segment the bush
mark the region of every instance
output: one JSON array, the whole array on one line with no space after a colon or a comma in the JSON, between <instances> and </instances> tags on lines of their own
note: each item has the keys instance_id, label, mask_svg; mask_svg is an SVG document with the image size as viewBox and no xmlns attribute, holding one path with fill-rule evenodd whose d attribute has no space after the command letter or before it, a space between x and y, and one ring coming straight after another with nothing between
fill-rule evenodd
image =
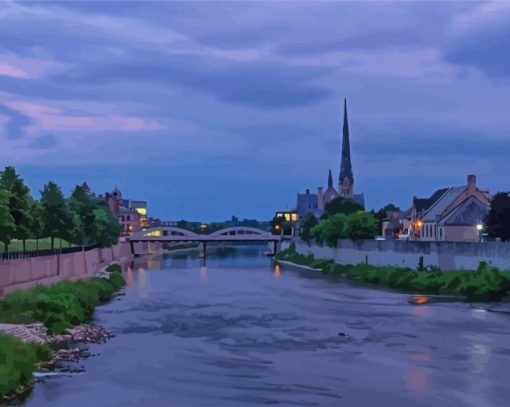
<instances>
[{"instance_id":1,"label":"bush","mask_svg":"<svg viewBox=\"0 0 510 407\"><path fill-rule=\"evenodd\" d=\"M20 320L33 320L43 322L51 334L58 334L68 328L88 321L92 318L95 307L102 302L109 300L116 291L122 287L124 280L120 272L120 266L114 264L110 269L110 278L106 279L93 277L87 280L75 281L63 281L51 286L37 286L31 290L14 292L7 295L0 302L0 322L16 322Z\"/></svg>"},{"instance_id":2,"label":"bush","mask_svg":"<svg viewBox=\"0 0 510 407\"><path fill-rule=\"evenodd\" d=\"M331 260L324 260L316 259L311 255L305 256L296 252L294 243L289 248L277 254L276 259L289 261L298 264L320 269L326 274L339 275L343 274L352 279L360 282L374 284L421 294L438 294L459 295L470 301L499 301L510 294L510 272L502 272L482 261L476 270L466 270L442 272L437 268L429 268L419 271L408 268L390 267L392 266L378 267L365 264L351 265L340 265Z\"/></svg>"},{"instance_id":3,"label":"bush","mask_svg":"<svg viewBox=\"0 0 510 407\"><path fill-rule=\"evenodd\" d=\"M30 384L35 366L38 362L45 362L51 360L52 356L52 349L47 345L41 345L30 343L24 343L13 337L0 334L0 398L15 391L21 385Z\"/></svg>"}]
</instances>

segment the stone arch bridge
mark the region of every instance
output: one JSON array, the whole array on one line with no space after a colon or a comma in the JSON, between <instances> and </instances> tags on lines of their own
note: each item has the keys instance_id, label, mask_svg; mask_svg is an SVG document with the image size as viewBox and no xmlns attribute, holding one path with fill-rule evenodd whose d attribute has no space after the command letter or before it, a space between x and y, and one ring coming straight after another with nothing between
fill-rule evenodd
<instances>
[{"instance_id":1,"label":"stone arch bridge","mask_svg":"<svg viewBox=\"0 0 510 407\"><path fill-rule=\"evenodd\" d=\"M173 226L161 226L147 229L133 233L128 239L130 243L132 253L134 253L134 248L133 244L137 242L196 242L201 244L201 255L205 255L206 246L208 242L264 242L273 243L273 255L277 253L278 247L281 237L260 229L251 227L228 227L209 234L198 234L185 229Z\"/></svg>"}]
</instances>

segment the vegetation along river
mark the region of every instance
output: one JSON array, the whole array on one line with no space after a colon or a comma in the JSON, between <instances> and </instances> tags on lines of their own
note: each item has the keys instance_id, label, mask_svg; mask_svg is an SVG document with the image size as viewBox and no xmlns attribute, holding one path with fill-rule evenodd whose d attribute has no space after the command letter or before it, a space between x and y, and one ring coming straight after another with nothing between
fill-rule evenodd
<instances>
[{"instance_id":1,"label":"vegetation along river","mask_svg":"<svg viewBox=\"0 0 510 407\"><path fill-rule=\"evenodd\" d=\"M136 259L126 270L126 295L96 310L96 321L117 335L105 344L91 345L90 350L95 356L79 363L86 368L84 373L52 377L37 385L25 403L29 406L185 406L251 406L269 404L288 406L505 406L510 398L507 370L510 363L510 317L503 308L489 309L468 304L431 302L420 305L409 304L409 295L326 278L314 272L299 272L276 266L264 254L265 247L238 247L217 250L208 254L206 267L192 251Z\"/></svg>"}]
</instances>

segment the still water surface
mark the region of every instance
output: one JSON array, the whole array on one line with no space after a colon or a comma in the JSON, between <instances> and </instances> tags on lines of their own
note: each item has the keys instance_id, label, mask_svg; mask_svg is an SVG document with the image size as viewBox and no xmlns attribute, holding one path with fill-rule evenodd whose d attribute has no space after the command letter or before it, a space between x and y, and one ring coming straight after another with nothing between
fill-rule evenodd
<instances>
[{"instance_id":1,"label":"still water surface","mask_svg":"<svg viewBox=\"0 0 510 407\"><path fill-rule=\"evenodd\" d=\"M311 406L510 406L510 314L490 312L462 303L409 304L407 295L354 285L276 266L263 253L263 248L240 247L215 252L207 257L207 267L201 266L195 253L189 252L136 260L126 273L127 281L126 295L97 309L96 322L107 328L117 336L105 344L89 347L96 356L79 363L87 370L81 374L52 378L36 386L26 406L184 406L254 406L258 405Z\"/></svg>"}]
</instances>

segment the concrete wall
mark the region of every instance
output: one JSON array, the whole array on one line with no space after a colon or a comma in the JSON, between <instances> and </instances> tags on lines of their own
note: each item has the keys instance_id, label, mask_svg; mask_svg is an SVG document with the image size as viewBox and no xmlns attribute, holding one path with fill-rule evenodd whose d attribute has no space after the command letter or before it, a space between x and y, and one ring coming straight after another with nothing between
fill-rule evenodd
<instances>
[{"instance_id":1,"label":"concrete wall","mask_svg":"<svg viewBox=\"0 0 510 407\"><path fill-rule=\"evenodd\" d=\"M429 242L386 240L382 241L370 240L355 242L348 240L339 240L336 248L329 247L295 240L297 252L303 254L313 254L315 258L332 259L341 264L353 264L366 263L378 266L390 265L395 266L416 268L421 256L423 256L425 266L436 266L445 271L461 269L476 269L480 261L491 262L493 266L503 269L510 269L510 243L496 242L473 243L457 242Z\"/></svg>"},{"instance_id":2,"label":"concrete wall","mask_svg":"<svg viewBox=\"0 0 510 407\"><path fill-rule=\"evenodd\" d=\"M25 259L20 259L4 261L0 261L0 296L17 289L26 289L34 286L38 284L51 284L59 281L63 279L78 279L90 277L96 273L102 268L114 261L123 261L131 256L129 244L125 243L121 243L110 248L94 249L91 250L52 256L44 256Z\"/></svg>"}]
</instances>

